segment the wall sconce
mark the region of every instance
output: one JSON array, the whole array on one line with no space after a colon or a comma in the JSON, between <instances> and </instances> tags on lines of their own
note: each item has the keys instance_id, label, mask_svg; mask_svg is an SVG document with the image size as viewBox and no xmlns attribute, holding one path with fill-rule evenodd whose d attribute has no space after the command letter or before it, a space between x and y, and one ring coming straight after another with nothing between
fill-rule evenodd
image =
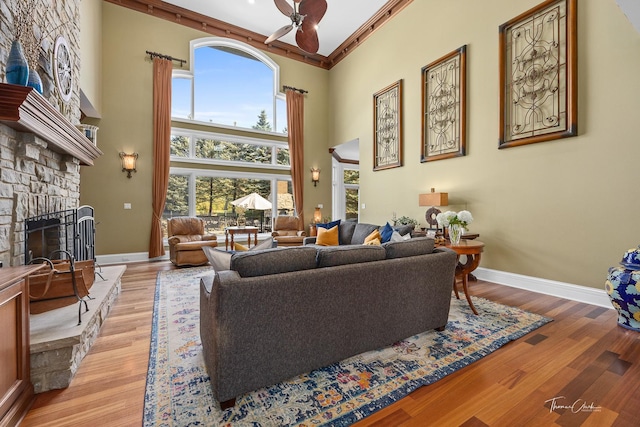
<instances>
[{"instance_id":1,"label":"wall sconce","mask_svg":"<svg viewBox=\"0 0 640 427\"><path fill-rule=\"evenodd\" d=\"M431 188L431 193L421 194L419 196L419 206L432 206L426 211L425 218L426 222L429 224L430 228L439 228L436 218L437 214L441 213L437 206L448 206L448 193L436 193L434 188Z\"/></svg>"},{"instance_id":2,"label":"wall sconce","mask_svg":"<svg viewBox=\"0 0 640 427\"><path fill-rule=\"evenodd\" d=\"M122 165L122 171L127 173L127 178L131 178L131 172L137 172L136 167L136 162L138 157L138 153L134 153L128 154L120 151L119 155L121 159Z\"/></svg>"},{"instance_id":3,"label":"wall sconce","mask_svg":"<svg viewBox=\"0 0 640 427\"><path fill-rule=\"evenodd\" d=\"M318 207L316 207L314 211L313 218L314 223L321 223L322 221L322 216L321 209Z\"/></svg>"},{"instance_id":4,"label":"wall sconce","mask_svg":"<svg viewBox=\"0 0 640 427\"><path fill-rule=\"evenodd\" d=\"M317 186L318 181L319 183L320 169L318 168L311 168L311 172L312 182L314 183L314 187Z\"/></svg>"}]
</instances>

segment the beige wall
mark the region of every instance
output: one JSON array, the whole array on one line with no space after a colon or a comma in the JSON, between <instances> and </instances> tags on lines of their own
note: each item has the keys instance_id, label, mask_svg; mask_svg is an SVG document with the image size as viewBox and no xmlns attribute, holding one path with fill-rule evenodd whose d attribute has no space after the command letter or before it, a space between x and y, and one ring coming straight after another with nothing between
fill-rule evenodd
<instances>
[{"instance_id":1,"label":"beige wall","mask_svg":"<svg viewBox=\"0 0 640 427\"><path fill-rule=\"evenodd\" d=\"M80 88L86 100L81 101L81 107L87 108L85 103L90 103L93 115L99 115L101 110L102 96L102 8L103 2L96 0L81 0L80 5L80 51L81 71L79 80Z\"/></svg>"},{"instance_id":2,"label":"beige wall","mask_svg":"<svg viewBox=\"0 0 640 427\"><path fill-rule=\"evenodd\" d=\"M451 210L469 209L475 218L470 230L480 234L487 247L480 266L493 269L602 289L608 267L617 263L627 249L640 244L640 198L638 194L638 161L640 153L636 123L640 115L640 80L636 77L640 66L640 36L616 5L614 0L580 0L578 14L579 137L498 150L499 91L498 82L498 26L537 4L539 0L448 1L416 0L330 72L332 140L342 142L360 137L361 202L367 205L361 212L361 220L381 224L391 218L393 212L418 218L423 225L425 209L418 206L418 195L432 188L449 193ZM420 164L421 116L421 67L468 43L468 122L468 151L465 157ZM385 171L372 172L372 94L399 79L404 79L404 167Z\"/></svg>"},{"instance_id":3,"label":"beige wall","mask_svg":"<svg viewBox=\"0 0 640 427\"><path fill-rule=\"evenodd\" d=\"M189 40L209 36L207 34L108 3L103 3L102 12L102 119L91 123L99 125L98 146L104 153L91 168L83 168L81 174L81 202L96 207L97 233L97 255L147 252L150 235L152 163L152 64L145 52L149 50L185 59L189 59ZM309 90L305 105L305 158L305 171L315 165L330 171L330 158L327 152L329 132L326 125L328 110L328 72L305 64L277 56L271 56L281 66L281 83ZM308 222L317 203L328 203L330 199L330 186L314 188L309 178L305 183L305 214ZM122 173L118 155L120 151L139 152L138 171L130 180ZM123 210L124 203L132 203L132 210Z\"/></svg>"}]
</instances>

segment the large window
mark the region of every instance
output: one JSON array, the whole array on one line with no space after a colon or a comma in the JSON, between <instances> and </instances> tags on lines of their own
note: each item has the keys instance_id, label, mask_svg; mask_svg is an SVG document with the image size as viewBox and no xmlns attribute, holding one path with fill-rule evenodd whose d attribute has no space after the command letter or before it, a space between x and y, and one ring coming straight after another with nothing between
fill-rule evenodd
<instances>
[{"instance_id":1,"label":"large window","mask_svg":"<svg viewBox=\"0 0 640 427\"><path fill-rule=\"evenodd\" d=\"M173 124L170 149L171 163L168 191L163 219L178 216L197 216L206 220L207 232L223 232L225 227L237 225L239 213L247 220L246 224L259 226L262 232L270 232L272 216L279 214L294 214L294 208L291 184L289 151L286 136L286 107L284 94L279 92L279 69L276 63L261 52L243 43L227 39L210 37L191 41L190 71L174 70L172 85L172 118ZM242 209L231 202L255 192L272 206L266 209Z\"/></svg>"}]
</instances>

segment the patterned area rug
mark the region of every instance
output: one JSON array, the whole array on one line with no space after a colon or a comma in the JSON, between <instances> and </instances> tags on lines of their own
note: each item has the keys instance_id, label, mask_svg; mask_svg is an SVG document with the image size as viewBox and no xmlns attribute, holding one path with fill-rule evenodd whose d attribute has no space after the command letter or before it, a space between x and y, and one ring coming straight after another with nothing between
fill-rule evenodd
<instances>
[{"instance_id":1,"label":"patterned area rug","mask_svg":"<svg viewBox=\"0 0 640 427\"><path fill-rule=\"evenodd\" d=\"M421 386L430 384L485 356L506 344L551 321L542 316L474 297L474 303L481 315L474 316L465 300L453 298L449 322L444 332L430 331L417 335L386 348L361 354L341 362L241 396L237 399L235 407L222 411L212 396L209 379L204 363L199 335L199 278L213 273L209 266L160 272L157 281L145 401L144 426L236 426L315 426L320 425L343 426L351 424L400 399Z\"/></svg>"}]
</instances>

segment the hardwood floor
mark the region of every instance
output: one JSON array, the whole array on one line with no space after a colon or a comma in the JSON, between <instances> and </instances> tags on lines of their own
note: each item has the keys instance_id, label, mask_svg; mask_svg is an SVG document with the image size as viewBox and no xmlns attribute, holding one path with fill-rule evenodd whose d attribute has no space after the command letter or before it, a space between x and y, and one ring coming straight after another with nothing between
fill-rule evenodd
<instances>
[{"instance_id":1,"label":"hardwood floor","mask_svg":"<svg viewBox=\"0 0 640 427\"><path fill-rule=\"evenodd\" d=\"M552 317L554 321L430 386L422 387L403 399L359 422L358 426L580 426L636 426L640 424L640 334L617 326L616 311L480 281L471 285L471 294ZM99 338L83 361L69 388L39 395L21 426L137 426L142 424L144 396L156 275L158 271L174 268L169 262L129 264L122 280L122 291L102 329Z\"/></svg>"}]
</instances>

